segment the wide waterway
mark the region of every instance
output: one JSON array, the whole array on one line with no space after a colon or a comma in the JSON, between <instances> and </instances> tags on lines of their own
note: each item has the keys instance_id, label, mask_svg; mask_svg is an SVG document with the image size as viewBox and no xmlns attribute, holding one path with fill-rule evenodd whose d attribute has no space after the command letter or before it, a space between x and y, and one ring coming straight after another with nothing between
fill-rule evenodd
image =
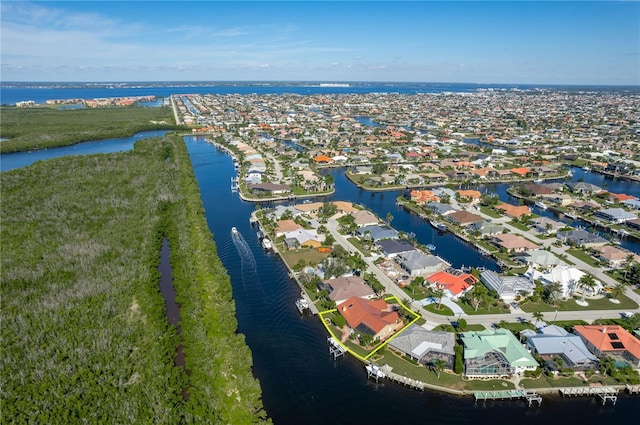
<instances>
[{"instance_id":1,"label":"wide waterway","mask_svg":"<svg viewBox=\"0 0 640 425\"><path fill-rule=\"evenodd\" d=\"M200 188L209 226L214 235L219 254L230 275L237 309L239 332L245 334L254 359L254 373L261 383L265 408L275 424L292 424L361 423L384 424L401 421L441 424L493 424L507 420L525 424L555 423L572 424L615 423L634 423L640 410L640 397L620 397L616 405L602 406L596 398L564 399L557 396L545 396L541 407L528 408L523 401L476 402L470 397L458 397L436 392L418 392L393 383L368 381L362 364L348 356L335 361L329 356L324 328L316 317L302 318L293 304L299 293L297 285L288 278L286 269L278 257L263 250L248 219L255 205L241 201L230 189L230 180L235 172L231 158L200 138L187 136L186 141ZM331 170L336 180L336 193L333 198L362 204L383 217L390 211L394 217L392 225L402 230L414 232L421 243L435 242L437 252L455 265L479 265L492 263L450 235L436 236L425 222L395 206L395 199L401 192L369 192L358 189L345 179L342 170ZM85 154L102 152L104 140L85 145ZM25 166L13 164L10 156L2 155L3 170ZM230 231L232 226L238 227L241 237L232 239ZM50 158L61 156L57 148L46 150ZM139 136L130 139L131 146Z\"/></svg>"},{"instance_id":2,"label":"wide waterway","mask_svg":"<svg viewBox=\"0 0 640 425\"><path fill-rule=\"evenodd\" d=\"M541 407L528 408L523 401L476 402L470 397L459 397L437 392L418 392L390 382L375 383L367 380L363 365L349 356L335 361L329 356L325 329L317 318L304 318L299 315L294 303L299 293L298 286L288 278L286 269L278 257L263 250L259 244L255 228L249 225L249 217L255 206L242 201L230 189L230 178L236 174L232 162L228 156L200 138L188 136L186 140L200 187L208 222L223 262L231 277L236 302L239 331L245 334L254 359L254 373L261 383L265 408L275 424L292 424L361 423L384 424L396 422L447 424L493 424L507 420L525 424L553 423L574 424L608 423L632 421L640 410L640 397L620 397L616 405L602 406L595 398L563 399L557 396L545 396ZM422 243L431 243L431 228L417 217L395 207L397 192L369 192L358 189L345 179L342 170L334 169L332 173L336 179L336 192L332 198L351 201L365 206L384 217L390 211L394 217L391 225L402 230L413 231ZM454 264L474 265L489 261L451 236L434 236L438 252ZM243 237L238 241L234 240L229 231L235 225Z\"/></svg>"}]
</instances>

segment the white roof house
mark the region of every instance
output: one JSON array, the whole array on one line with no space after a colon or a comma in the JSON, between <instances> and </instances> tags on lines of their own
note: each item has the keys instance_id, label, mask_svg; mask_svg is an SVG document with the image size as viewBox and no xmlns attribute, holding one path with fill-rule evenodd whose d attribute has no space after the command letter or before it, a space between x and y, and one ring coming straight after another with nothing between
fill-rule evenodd
<instances>
[{"instance_id":1,"label":"white roof house","mask_svg":"<svg viewBox=\"0 0 640 425\"><path fill-rule=\"evenodd\" d=\"M559 265L548 271L539 271L531 267L526 271L525 276L534 281L539 278L545 286L554 283L559 283L562 289L560 294L564 298L568 298L579 288L578 283L581 278L585 273L578 269L567 265ZM592 290L586 289L587 293L593 295L601 292L603 288L602 283L596 280L596 285Z\"/></svg>"}]
</instances>

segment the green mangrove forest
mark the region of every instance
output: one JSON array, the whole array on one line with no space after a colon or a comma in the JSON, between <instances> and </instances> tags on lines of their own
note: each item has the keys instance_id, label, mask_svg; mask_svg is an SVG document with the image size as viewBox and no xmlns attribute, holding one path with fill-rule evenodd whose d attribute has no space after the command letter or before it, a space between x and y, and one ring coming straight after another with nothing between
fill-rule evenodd
<instances>
[{"instance_id":1,"label":"green mangrove forest","mask_svg":"<svg viewBox=\"0 0 640 425\"><path fill-rule=\"evenodd\" d=\"M176 129L181 127L176 126L171 107L141 107L136 105L124 107L69 109L64 110L53 107L44 107L22 108L4 106L0 108L1 125L0 137L8 139L0 143L0 153L5 153L40 149L70 145L85 141L131 136L138 131L161 129Z\"/></svg>"},{"instance_id":2,"label":"green mangrove forest","mask_svg":"<svg viewBox=\"0 0 640 425\"><path fill-rule=\"evenodd\" d=\"M198 185L182 137L172 134L164 137L139 141L131 152L67 157L38 162L30 166L1 173L1 321L0 390L2 401L2 423L191 423L246 424L270 422L263 408L259 382L252 376L252 356L242 334L238 334L230 279L222 264L206 222ZM181 309L181 335L167 320L163 299L158 288L160 251L163 239L169 240L173 283ZM20 128L34 117L21 122L16 114L8 118L14 133L26 138L29 131ZM175 366L176 346L181 345L186 356L184 367ZM123 111L103 110L104 116L95 120L105 123ZM76 125L63 119L61 135ZM158 111L150 108L141 112L150 116ZM95 137L87 132L75 140ZM57 133L51 140L65 138ZM3 136L6 115L3 108Z\"/></svg>"}]
</instances>

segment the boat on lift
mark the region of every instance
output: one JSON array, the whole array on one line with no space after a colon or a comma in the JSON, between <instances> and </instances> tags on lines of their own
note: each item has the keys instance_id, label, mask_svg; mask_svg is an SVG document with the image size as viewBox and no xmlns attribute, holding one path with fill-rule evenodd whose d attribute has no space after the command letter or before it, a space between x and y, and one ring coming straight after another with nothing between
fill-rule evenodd
<instances>
[{"instance_id":1,"label":"boat on lift","mask_svg":"<svg viewBox=\"0 0 640 425\"><path fill-rule=\"evenodd\" d=\"M271 250L273 247L271 240L265 237L266 238L262 239L262 244L263 248L267 250Z\"/></svg>"},{"instance_id":2,"label":"boat on lift","mask_svg":"<svg viewBox=\"0 0 640 425\"><path fill-rule=\"evenodd\" d=\"M303 314L305 310L309 310L310 309L310 305L306 298L302 297L295 301L295 304L301 315L302 314Z\"/></svg>"}]
</instances>

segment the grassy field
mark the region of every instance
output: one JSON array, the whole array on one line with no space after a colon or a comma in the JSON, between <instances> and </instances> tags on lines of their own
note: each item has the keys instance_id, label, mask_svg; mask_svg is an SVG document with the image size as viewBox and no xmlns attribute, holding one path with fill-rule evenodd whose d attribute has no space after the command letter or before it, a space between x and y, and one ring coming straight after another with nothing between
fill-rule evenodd
<instances>
[{"instance_id":1,"label":"grassy field","mask_svg":"<svg viewBox=\"0 0 640 425\"><path fill-rule=\"evenodd\" d=\"M300 249L280 251L286 263L291 267L295 266L297 264L302 260L306 265L313 265L317 264L321 262L331 254L329 253L323 253L319 252L316 248L303 248L305 249Z\"/></svg>"},{"instance_id":2,"label":"grassy field","mask_svg":"<svg viewBox=\"0 0 640 425\"><path fill-rule=\"evenodd\" d=\"M260 387L251 374L251 354L238 330L230 282L219 258L204 216L199 190L183 140L176 136L140 141L131 152L52 159L0 174L2 192L0 237L2 241L1 330L3 349L0 358L4 423L173 423L188 422L249 423L264 420ZM166 319L164 302L158 288L159 249L165 236L170 242L174 286L181 309L181 337ZM174 365L176 345L184 345L185 369ZM181 391L186 388L190 397L185 399Z\"/></svg>"},{"instance_id":3,"label":"grassy field","mask_svg":"<svg viewBox=\"0 0 640 425\"><path fill-rule=\"evenodd\" d=\"M618 296L620 304L612 303L608 298L604 297L597 299L586 299L589 305L583 307L576 303L576 300L580 300L580 298L563 301L556 306L541 301L537 303L527 302L521 305L522 310L526 312L534 312L538 311L542 312L565 311L610 310L623 310L628 309L632 310L638 308L638 304L634 301L622 294ZM546 320L551 320L548 316Z\"/></svg>"},{"instance_id":4,"label":"grassy field","mask_svg":"<svg viewBox=\"0 0 640 425\"><path fill-rule=\"evenodd\" d=\"M601 267L600 266L600 262L580 249L568 249L567 248L566 253L586 263L587 264L597 268Z\"/></svg>"},{"instance_id":5,"label":"grassy field","mask_svg":"<svg viewBox=\"0 0 640 425\"><path fill-rule=\"evenodd\" d=\"M131 106L133 107L116 107L112 108L63 110L43 107L31 108L1 107L0 136L9 139L0 143L0 153L33 150L69 145L85 141L130 136L137 132L145 130L182 128L174 125L174 118L170 107L150 108Z\"/></svg>"}]
</instances>

